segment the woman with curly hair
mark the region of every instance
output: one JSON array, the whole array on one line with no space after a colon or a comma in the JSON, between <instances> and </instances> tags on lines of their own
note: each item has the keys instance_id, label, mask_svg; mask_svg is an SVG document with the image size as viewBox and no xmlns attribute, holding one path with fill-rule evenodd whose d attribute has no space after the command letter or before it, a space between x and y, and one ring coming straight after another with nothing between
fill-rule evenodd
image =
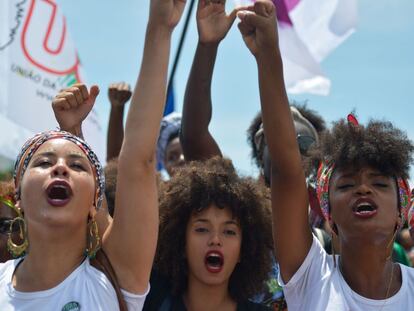
<instances>
[{"instance_id":1,"label":"woman with curly hair","mask_svg":"<svg viewBox=\"0 0 414 311\"><path fill-rule=\"evenodd\" d=\"M165 183L160 202L160 232L155 267L157 275L153 277L151 284L152 288L143 310L267 310L267 308L247 300L261 290L271 267L272 240L271 235L270 212L263 190L251 179L238 176L230 160L215 157L204 162L192 162L180 169L170 181ZM169 285L164 281L169 279Z\"/></svg>"},{"instance_id":2,"label":"woman with curly hair","mask_svg":"<svg viewBox=\"0 0 414 311\"><path fill-rule=\"evenodd\" d=\"M322 136L319 149L313 157L321 163L318 174L317 194L323 211L340 245L340 256L328 255L311 232L308 222L308 196L305 177L283 80L283 68L276 36L270 32L275 29L275 9L270 3L260 1L255 4L254 13L245 15L243 19L247 25L245 29L252 52L258 51L259 75L263 121L272 165L271 186L275 249L280 267L279 280L283 287L289 311L304 310L344 310L361 311L380 310L384 311L412 309L413 303L414 270L391 261L392 244L398 230L402 225L410 199L410 192L406 182L414 148L412 143L402 132L386 122L371 121L367 126L360 125L352 115L334 125L331 131Z\"/></svg>"}]
</instances>

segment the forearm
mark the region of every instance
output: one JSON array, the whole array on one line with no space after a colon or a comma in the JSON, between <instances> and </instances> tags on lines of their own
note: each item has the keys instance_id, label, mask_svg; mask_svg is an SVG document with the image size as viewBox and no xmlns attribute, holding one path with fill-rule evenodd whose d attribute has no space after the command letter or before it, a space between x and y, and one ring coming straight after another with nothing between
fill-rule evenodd
<instances>
[{"instance_id":1,"label":"forearm","mask_svg":"<svg viewBox=\"0 0 414 311\"><path fill-rule=\"evenodd\" d=\"M215 155L221 155L219 148L209 132L208 128L212 115L211 87L214 68L218 47L218 43L210 44L204 44L199 42L196 51L189 78L187 84L184 100L182 125L181 130L181 142L186 160L194 160L199 157L204 158L208 158Z\"/></svg>"},{"instance_id":2,"label":"forearm","mask_svg":"<svg viewBox=\"0 0 414 311\"><path fill-rule=\"evenodd\" d=\"M159 129L164 107L166 95L166 81L170 48L171 31L158 27L159 28L148 25L141 68L139 76L133 94L125 128L124 141L121 151L121 156L132 165L153 163L156 143L159 133Z\"/></svg>"},{"instance_id":3,"label":"forearm","mask_svg":"<svg viewBox=\"0 0 414 311\"><path fill-rule=\"evenodd\" d=\"M259 80L264 130L271 158L272 168L271 188L272 194L273 224L274 241L277 259L281 267L281 271L284 281L288 281L301 265L310 247L312 241L308 221L308 203L306 183L296 137L296 133L291 115L288 99L284 85L282 60L278 48L258 59ZM291 242L298 246L295 250L291 249Z\"/></svg>"},{"instance_id":4,"label":"forearm","mask_svg":"<svg viewBox=\"0 0 414 311\"><path fill-rule=\"evenodd\" d=\"M272 164L272 168L277 171L281 179L300 173L302 171L301 158L296 140L296 133L291 115L289 103L284 84L283 71L283 65L279 49L275 48L257 57L257 62L258 68L263 124Z\"/></svg>"},{"instance_id":5,"label":"forearm","mask_svg":"<svg viewBox=\"0 0 414 311\"><path fill-rule=\"evenodd\" d=\"M107 161L112 159L118 157L122 144L124 136L123 122L124 110L124 105L120 106L112 106L111 109L107 137Z\"/></svg>"}]
</instances>

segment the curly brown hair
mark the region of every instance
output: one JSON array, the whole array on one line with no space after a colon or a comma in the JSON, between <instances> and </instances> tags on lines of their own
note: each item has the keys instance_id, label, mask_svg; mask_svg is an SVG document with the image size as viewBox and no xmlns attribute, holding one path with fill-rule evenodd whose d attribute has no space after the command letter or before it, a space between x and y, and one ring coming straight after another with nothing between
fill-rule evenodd
<instances>
[{"instance_id":1,"label":"curly brown hair","mask_svg":"<svg viewBox=\"0 0 414 311\"><path fill-rule=\"evenodd\" d=\"M405 178L409 178L409 171L410 165L413 161L413 155L414 147L412 142L405 133L395 127L388 121L371 120L366 126L349 124L344 118L333 124L333 128L320 136L320 146L310 151L311 159L310 164L313 166L322 160L331 161L335 163L336 168L354 167L356 170L365 166L370 166L377 169L385 175Z\"/></svg>"},{"instance_id":2,"label":"curly brown hair","mask_svg":"<svg viewBox=\"0 0 414 311\"><path fill-rule=\"evenodd\" d=\"M237 301L243 301L262 290L271 268L272 258L272 244L271 216L267 191L252 179L238 176L230 160L217 157L202 162L191 162L179 170L171 180L163 185L163 190L160 196L160 232L155 267L160 273L169 278L173 287L173 294L178 295L182 294L187 289L188 269L185 257L186 233L186 228L191 215L199 212L213 204L220 208L229 208L235 218L239 221L242 233L241 259L230 277L229 290L231 297Z\"/></svg>"}]
</instances>

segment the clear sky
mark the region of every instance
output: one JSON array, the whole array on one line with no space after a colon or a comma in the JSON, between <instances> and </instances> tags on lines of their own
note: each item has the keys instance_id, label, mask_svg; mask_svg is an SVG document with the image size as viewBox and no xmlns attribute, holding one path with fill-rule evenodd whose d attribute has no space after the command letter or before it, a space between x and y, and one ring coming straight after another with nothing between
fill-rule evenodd
<instances>
[{"instance_id":1,"label":"clear sky","mask_svg":"<svg viewBox=\"0 0 414 311\"><path fill-rule=\"evenodd\" d=\"M359 0L359 22L357 31L322 63L322 68L332 82L331 95L324 97L306 94L290 96L292 100L303 101L307 100L309 107L319 112L329 123L347 115L352 110L356 110L359 120L364 123L370 118L388 119L407 132L411 139L414 139L414 108L413 104L414 76L414 0ZM147 17L149 0L79 0L63 1L58 1L67 18L69 29L78 49L88 83L97 83L101 88L102 93L97 103L103 126L106 130L109 113L109 105L106 95L106 89L111 82L123 80L133 85L136 80L140 64ZM229 34L220 46L212 88L213 102L213 118L210 129L220 145L224 154L231 158L240 171L246 174L257 174L249 156L249 150L246 140L246 131L252 119L259 109L259 100L256 65L253 58L245 47L235 24ZM197 40L197 33L194 13L175 80L176 101L177 111L181 110L184 91ZM175 31L172 51L174 55L182 22Z\"/></svg>"}]
</instances>

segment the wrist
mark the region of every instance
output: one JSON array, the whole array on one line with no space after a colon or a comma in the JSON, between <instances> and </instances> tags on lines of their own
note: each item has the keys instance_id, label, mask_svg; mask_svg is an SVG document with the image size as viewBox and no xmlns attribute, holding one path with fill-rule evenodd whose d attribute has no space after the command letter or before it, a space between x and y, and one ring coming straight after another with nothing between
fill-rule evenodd
<instances>
[{"instance_id":1,"label":"wrist","mask_svg":"<svg viewBox=\"0 0 414 311\"><path fill-rule=\"evenodd\" d=\"M82 129L81 123L77 125L70 128L67 128L61 127L61 130L68 132L78 137L83 138Z\"/></svg>"},{"instance_id":2,"label":"wrist","mask_svg":"<svg viewBox=\"0 0 414 311\"><path fill-rule=\"evenodd\" d=\"M111 103L111 111L114 112L122 112L124 111L125 103L121 103L113 101L109 102Z\"/></svg>"},{"instance_id":3,"label":"wrist","mask_svg":"<svg viewBox=\"0 0 414 311\"><path fill-rule=\"evenodd\" d=\"M221 41L222 40L218 41L205 42L201 40L198 41L198 46L201 48L208 50L212 50L213 51L217 50L219 45Z\"/></svg>"},{"instance_id":4,"label":"wrist","mask_svg":"<svg viewBox=\"0 0 414 311\"><path fill-rule=\"evenodd\" d=\"M172 34L173 28L157 23L149 21L147 25L146 34L146 38L154 38L158 40L161 39L170 39L170 38Z\"/></svg>"},{"instance_id":5,"label":"wrist","mask_svg":"<svg viewBox=\"0 0 414 311\"><path fill-rule=\"evenodd\" d=\"M278 48L272 48L270 49L259 49L255 56L256 60L258 66L271 64L273 65L282 66L282 59L280 51Z\"/></svg>"}]
</instances>

